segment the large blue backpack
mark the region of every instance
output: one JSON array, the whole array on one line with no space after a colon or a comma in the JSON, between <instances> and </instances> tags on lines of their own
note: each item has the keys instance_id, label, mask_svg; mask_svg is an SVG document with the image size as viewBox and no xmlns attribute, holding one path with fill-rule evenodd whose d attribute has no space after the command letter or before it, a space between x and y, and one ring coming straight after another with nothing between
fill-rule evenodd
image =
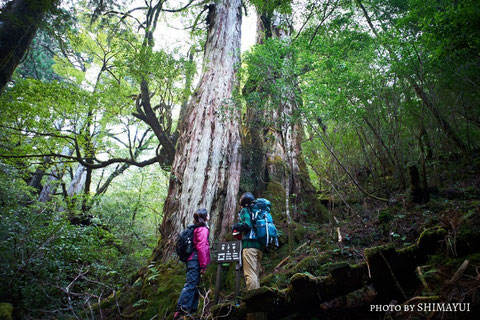
<instances>
[{"instance_id":1,"label":"large blue backpack","mask_svg":"<svg viewBox=\"0 0 480 320\"><path fill-rule=\"evenodd\" d=\"M250 211L253 227L250 232L248 236L249 239L256 239L265 247L272 245L278 246L278 232L273 222L273 219L270 213L271 209L271 204L269 200L262 198L258 198L250 207Z\"/></svg>"}]
</instances>

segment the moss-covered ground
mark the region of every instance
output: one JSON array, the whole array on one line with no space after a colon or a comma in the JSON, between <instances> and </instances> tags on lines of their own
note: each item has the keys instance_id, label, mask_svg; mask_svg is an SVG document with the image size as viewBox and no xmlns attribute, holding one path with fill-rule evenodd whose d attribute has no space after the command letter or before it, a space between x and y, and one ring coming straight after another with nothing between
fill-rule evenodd
<instances>
[{"instance_id":1,"label":"moss-covered ground","mask_svg":"<svg viewBox=\"0 0 480 320\"><path fill-rule=\"evenodd\" d=\"M471 171L460 180L432 188L430 201L423 204L409 203L407 195L399 193L394 201L388 204L366 199L359 203L351 201L349 209L341 206L328 213L339 220L334 224L321 224L306 220L292 222L290 226L291 233L287 233L287 221L278 209L273 213L280 232L280 247L265 252L262 262L261 281L262 289L246 293L242 279L242 299L238 305L234 295L235 285L235 269L233 264L223 266L222 287L219 293L219 303L214 305L216 265L211 265L200 286L202 295L199 311L195 316L201 319L217 318L230 319L244 319L248 312L261 311L270 319L474 319L478 307L480 283L479 277L480 257L480 174ZM117 319L120 313L121 317L135 319L170 319L185 277L183 265L177 261L171 261L165 264L150 265L142 270L129 288L104 301L101 307L105 309L104 318ZM388 304L394 301L398 304L406 302L416 304L426 301L442 303L464 302L470 303L472 312L454 315L440 312L390 313L383 312L372 315L367 307L375 303ZM272 196L273 203L281 202L285 199ZM275 192L273 185L268 192Z\"/></svg>"}]
</instances>

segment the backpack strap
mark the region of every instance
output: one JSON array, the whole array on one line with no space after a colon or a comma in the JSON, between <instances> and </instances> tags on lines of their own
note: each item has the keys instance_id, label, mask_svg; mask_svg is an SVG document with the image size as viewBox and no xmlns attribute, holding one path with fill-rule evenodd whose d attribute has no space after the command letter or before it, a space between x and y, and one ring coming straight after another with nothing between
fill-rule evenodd
<instances>
[{"instance_id":1,"label":"backpack strap","mask_svg":"<svg viewBox=\"0 0 480 320\"><path fill-rule=\"evenodd\" d=\"M194 224L193 224L188 227L188 228L192 229L193 234L192 237L193 248L193 252L196 252L197 251L195 243L195 230L199 227Z\"/></svg>"},{"instance_id":2,"label":"backpack strap","mask_svg":"<svg viewBox=\"0 0 480 320\"><path fill-rule=\"evenodd\" d=\"M249 232L249 236L251 237L253 232L254 233L256 238L255 220L256 216L257 215L252 212L250 205L246 205L248 206L246 207L249 213L251 224L252 226Z\"/></svg>"},{"instance_id":3,"label":"backpack strap","mask_svg":"<svg viewBox=\"0 0 480 320\"><path fill-rule=\"evenodd\" d=\"M268 246L270 241L269 228L268 220L267 215L265 215L265 219L266 233L266 245Z\"/></svg>"},{"instance_id":4,"label":"backpack strap","mask_svg":"<svg viewBox=\"0 0 480 320\"><path fill-rule=\"evenodd\" d=\"M249 204L247 207L248 212L249 210L251 221L253 226L256 224L254 223L258 215L258 211L255 213L252 212L251 207Z\"/></svg>"}]
</instances>

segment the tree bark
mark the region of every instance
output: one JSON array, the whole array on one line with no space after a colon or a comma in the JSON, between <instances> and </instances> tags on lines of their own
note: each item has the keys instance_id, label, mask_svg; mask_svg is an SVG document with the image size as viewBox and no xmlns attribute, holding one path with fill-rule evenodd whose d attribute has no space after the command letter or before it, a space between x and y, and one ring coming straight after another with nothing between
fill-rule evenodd
<instances>
[{"instance_id":1,"label":"tree bark","mask_svg":"<svg viewBox=\"0 0 480 320\"><path fill-rule=\"evenodd\" d=\"M303 139L303 127L300 120L292 121L295 117L296 107L298 100L296 92L298 89L292 84L281 93L281 103L266 102L271 106L262 107L256 111L254 107L247 111L246 150L244 155L250 158L245 159L244 178L252 183L255 195L268 197L272 201L274 206L283 207L285 203L289 203L292 208L292 218L297 220L301 212L306 212L308 216L317 218L323 221L327 220L326 211L317 197L316 191L310 180L305 162L303 158L301 143ZM290 33L286 23L286 17L274 12L257 13L257 43L261 45L268 37L274 37L289 42ZM251 90L260 84L249 83L247 90ZM289 194L290 202L282 198ZM267 127L263 128L262 123L266 123ZM285 57L286 61L292 57ZM285 208L288 212L291 208Z\"/></svg>"},{"instance_id":2,"label":"tree bark","mask_svg":"<svg viewBox=\"0 0 480 320\"><path fill-rule=\"evenodd\" d=\"M0 94L2 93L5 86L10 79L14 71L28 49L40 24L44 18L46 13L56 4L57 0L12 0L5 5L0 15Z\"/></svg>"},{"instance_id":3,"label":"tree bark","mask_svg":"<svg viewBox=\"0 0 480 320\"><path fill-rule=\"evenodd\" d=\"M49 201L57 189L59 183L58 181L62 179L65 171L65 166L63 162L54 167L51 171L50 175L48 176L46 181L39 196L38 201L45 203L45 202ZM68 147L64 147L61 153L63 155L72 155L73 149Z\"/></svg>"},{"instance_id":4,"label":"tree bark","mask_svg":"<svg viewBox=\"0 0 480 320\"><path fill-rule=\"evenodd\" d=\"M84 188L86 180L86 177L84 173L86 172L87 168L80 164L79 163L76 169L71 182L67 190L67 194L69 198L75 195L81 194Z\"/></svg>"},{"instance_id":5,"label":"tree bark","mask_svg":"<svg viewBox=\"0 0 480 320\"><path fill-rule=\"evenodd\" d=\"M239 110L232 102L232 93L236 84L235 72L240 60L241 0L225 0L210 7L208 32L203 64L204 70L198 86L188 106L178 141L170 179L168 195L164 207L164 217L160 229L162 237L158 247L154 251L153 259L168 259L174 251L176 234L193 221L193 213L200 208L206 208L209 213L210 237L221 240L234 220L240 175L240 161Z\"/></svg>"},{"instance_id":6,"label":"tree bark","mask_svg":"<svg viewBox=\"0 0 480 320\"><path fill-rule=\"evenodd\" d=\"M43 177L45 174L45 172L50 165L51 163L51 157L47 156L43 158L43 164L39 165L29 182L29 186L35 189L40 193L42 189L41 185L41 181Z\"/></svg>"}]
</instances>

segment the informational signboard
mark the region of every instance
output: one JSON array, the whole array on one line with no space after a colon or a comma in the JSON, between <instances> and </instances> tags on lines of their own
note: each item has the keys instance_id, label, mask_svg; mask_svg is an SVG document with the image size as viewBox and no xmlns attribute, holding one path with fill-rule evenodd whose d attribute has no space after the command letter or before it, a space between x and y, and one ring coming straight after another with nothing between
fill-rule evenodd
<instances>
[{"instance_id":1,"label":"informational signboard","mask_svg":"<svg viewBox=\"0 0 480 320\"><path fill-rule=\"evenodd\" d=\"M241 256L241 241L231 241L229 242L222 242L218 243L217 248L217 263L225 263L240 262Z\"/></svg>"},{"instance_id":2,"label":"informational signboard","mask_svg":"<svg viewBox=\"0 0 480 320\"><path fill-rule=\"evenodd\" d=\"M228 242L219 242L217 245L216 255L217 269L216 283L215 296L215 304L218 304L219 298L219 293L222 286L221 280L222 278L223 266L228 266L229 263L236 263L235 270L236 275L235 294L235 300L238 305L241 298L239 298L240 286L240 272L242 263L241 259L242 241L230 241Z\"/></svg>"}]
</instances>

